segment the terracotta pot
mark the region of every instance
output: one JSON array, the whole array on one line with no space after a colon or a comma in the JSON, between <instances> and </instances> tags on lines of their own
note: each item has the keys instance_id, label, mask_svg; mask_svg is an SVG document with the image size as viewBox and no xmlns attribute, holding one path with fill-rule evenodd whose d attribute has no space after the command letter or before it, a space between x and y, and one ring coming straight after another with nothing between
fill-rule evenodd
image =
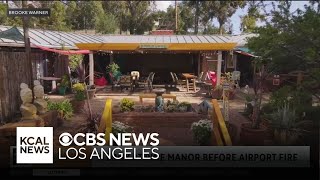
<instances>
[{"instance_id":1,"label":"terracotta pot","mask_svg":"<svg viewBox=\"0 0 320 180\"><path fill-rule=\"evenodd\" d=\"M83 101L72 100L70 103L72 104L74 114L75 113L81 113L82 112L84 108L85 103L84 99Z\"/></svg>"},{"instance_id":2,"label":"terracotta pot","mask_svg":"<svg viewBox=\"0 0 320 180\"><path fill-rule=\"evenodd\" d=\"M243 123L241 126L240 139L240 143L243 145L263 145L266 137L266 133L267 129L264 125L260 125L260 128L258 129L253 129L252 127L252 123L250 122L248 123Z\"/></svg>"},{"instance_id":3,"label":"terracotta pot","mask_svg":"<svg viewBox=\"0 0 320 180\"><path fill-rule=\"evenodd\" d=\"M96 89L89 89L87 90L89 99L93 99L95 95Z\"/></svg>"}]
</instances>

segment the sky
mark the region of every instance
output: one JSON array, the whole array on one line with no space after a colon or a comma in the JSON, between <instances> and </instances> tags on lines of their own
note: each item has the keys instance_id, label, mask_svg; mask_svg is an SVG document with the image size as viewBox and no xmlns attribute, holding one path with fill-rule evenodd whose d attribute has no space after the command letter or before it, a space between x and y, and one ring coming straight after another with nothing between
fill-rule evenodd
<instances>
[{"instance_id":1,"label":"sky","mask_svg":"<svg viewBox=\"0 0 320 180\"><path fill-rule=\"evenodd\" d=\"M235 14L231 17L231 21L233 25L233 34L239 34L241 33L240 28L240 22L241 24L240 17L241 15L245 15L247 11L247 7L243 8L245 9L238 9ZM174 5L174 1L156 1L156 3L157 9L165 11L170 4ZM297 8L304 9L304 5L309 3L307 2L309 1L292 1L291 12L295 11ZM218 23L215 19L213 22L213 24L217 27L218 27ZM268 10L272 9L271 8L271 6L268 6L270 7L266 9ZM270 2L270 5L272 1L266 1L266 3ZM258 24L259 26L259 23Z\"/></svg>"}]
</instances>

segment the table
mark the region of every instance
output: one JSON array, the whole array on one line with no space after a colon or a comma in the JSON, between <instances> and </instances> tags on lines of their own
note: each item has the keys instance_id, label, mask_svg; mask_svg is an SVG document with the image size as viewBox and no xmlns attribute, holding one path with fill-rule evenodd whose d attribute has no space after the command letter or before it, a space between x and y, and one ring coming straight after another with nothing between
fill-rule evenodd
<instances>
[{"instance_id":1,"label":"table","mask_svg":"<svg viewBox=\"0 0 320 180\"><path fill-rule=\"evenodd\" d=\"M40 77L41 80L51 81L52 82L52 86L51 91L52 92L56 91L57 86L56 81L62 80L60 79L62 78L52 77Z\"/></svg>"},{"instance_id":2,"label":"table","mask_svg":"<svg viewBox=\"0 0 320 180\"><path fill-rule=\"evenodd\" d=\"M196 91L196 78L198 77L189 73L182 73L182 75L186 80L187 92L189 92L189 81L187 80L192 79L193 81L193 89L195 93Z\"/></svg>"}]
</instances>

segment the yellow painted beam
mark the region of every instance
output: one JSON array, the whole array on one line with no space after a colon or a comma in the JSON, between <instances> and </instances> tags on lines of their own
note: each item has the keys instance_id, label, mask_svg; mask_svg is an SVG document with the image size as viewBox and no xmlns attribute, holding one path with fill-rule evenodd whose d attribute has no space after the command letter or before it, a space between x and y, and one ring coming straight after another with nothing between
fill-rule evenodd
<instances>
[{"instance_id":1,"label":"yellow painted beam","mask_svg":"<svg viewBox=\"0 0 320 180\"><path fill-rule=\"evenodd\" d=\"M140 45L163 45L167 47L167 49L151 49L153 50L157 50L161 51L165 50L174 51L183 51L187 50L191 51L202 50L232 50L236 45L236 43L76 43L76 45L79 49L92 50L101 50L118 51L130 51L139 50Z\"/></svg>"},{"instance_id":2,"label":"yellow painted beam","mask_svg":"<svg viewBox=\"0 0 320 180\"><path fill-rule=\"evenodd\" d=\"M109 144L110 133L112 132L112 101L111 99L107 99L105 105L103 113L101 119L98 131L98 133L105 133L105 139L107 144Z\"/></svg>"},{"instance_id":3,"label":"yellow painted beam","mask_svg":"<svg viewBox=\"0 0 320 180\"><path fill-rule=\"evenodd\" d=\"M232 144L232 142L227 128L222 114L217 99L212 99L213 111L215 112L213 112L216 116L216 118L215 118L218 124L216 125L218 125L222 135L223 139L225 143L225 145L231 146Z\"/></svg>"},{"instance_id":4,"label":"yellow painted beam","mask_svg":"<svg viewBox=\"0 0 320 180\"><path fill-rule=\"evenodd\" d=\"M213 125L213 134L211 135L215 136L211 138L214 139L215 139L216 143L218 146L222 146L224 145L219 130L217 117L214 111L214 109L212 113L211 112L211 117L213 118L211 118Z\"/></svg>"}]
</instances>

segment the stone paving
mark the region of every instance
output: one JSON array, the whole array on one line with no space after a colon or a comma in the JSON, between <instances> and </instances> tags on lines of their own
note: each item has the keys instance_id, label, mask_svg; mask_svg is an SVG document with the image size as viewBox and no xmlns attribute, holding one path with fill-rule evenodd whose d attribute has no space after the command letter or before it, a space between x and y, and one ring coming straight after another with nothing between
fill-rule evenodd
<instances>
[{"instance_id":1,"label":"stone paving","mask_svg":"<svg viewBox=\"0 0 320 180\"><path fill-rule=\"evenodd\" d=\"M139 99L139 94L144 92L136 92L132 93L128 91L124 90L123 92L117 91L113 92L109 88L97 90L96 97L90 101L90 105L94 113L99 113L103 112L104 107L106 100L111 98L113 105L118 105L121 99L128 98L136 102L136 104L140 104ZM234 127L230 133L232 137L234 146L235 144L236 146L239 142L240 127L242 123L249 121L238 112L244 111L245 98L245 94L240 89L234 99L229 101L229 122ZM181 102L185 101L189 102L195 106L205 100L211 100L210 98L206 98L202 95L192 92L186 92L182 90L178 91L173 91L169 93L177 95L177 100ZM70 120L65 122L63 126L59 128L59 132L70 130L76 130L80 126L84 125L86 118L86 112L73 116ZM50 95L49 97L51 101L60 101L67 98L71 98L72 95L61 96L57 95ZM154 104L154 99L144 99L144 104ZM174 140L163 140L169 144L173 144ZM220 107L222 108L222 100L219 100ZM268 100L268 95L264 96L264 100ZM171 129L170 132L175 130ZM87 104L86 107L87 110Z\"/></svg>"}]
</instances>

